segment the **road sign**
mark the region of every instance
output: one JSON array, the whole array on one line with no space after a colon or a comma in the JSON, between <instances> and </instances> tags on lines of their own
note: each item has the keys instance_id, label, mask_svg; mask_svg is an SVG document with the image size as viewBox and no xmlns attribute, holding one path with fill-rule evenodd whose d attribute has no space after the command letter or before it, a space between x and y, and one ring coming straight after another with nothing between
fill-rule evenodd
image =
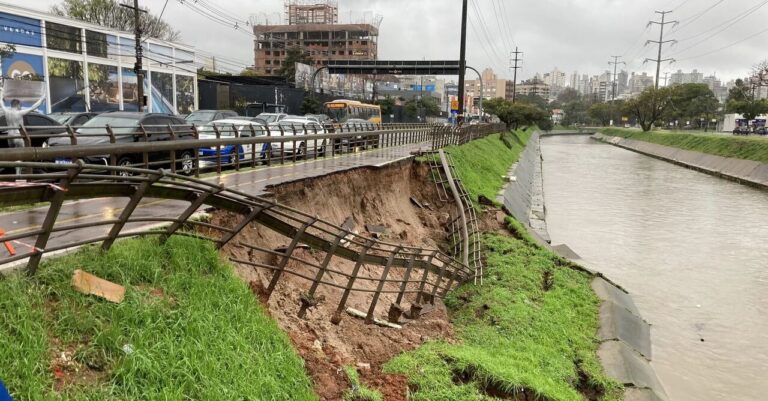
<instances>
[{"instance_id":1,"label":"road sign","mask_svg":"<svg viewBox=\"0 0 768 401\"><path fill-rule=\"evenodd\" d=\"M451 103L451 110L456 111L460 110L459 109L459 101L457 100L452 100Z\"/></svg>"}]
</instances>

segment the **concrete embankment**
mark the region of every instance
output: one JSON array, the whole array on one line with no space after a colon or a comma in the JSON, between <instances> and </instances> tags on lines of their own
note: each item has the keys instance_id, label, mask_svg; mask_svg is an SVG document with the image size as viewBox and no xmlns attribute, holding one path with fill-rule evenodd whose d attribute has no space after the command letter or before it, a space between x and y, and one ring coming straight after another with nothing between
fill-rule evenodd
<instances>
[{"instance_id":1,"label":"concrete embankment","mask_svg":"<svg viewBox=\"0 0 768 401\"><path fill-rule=\"evenodd\" d=\"M593 276L592 287L602 302L600 309L600 329L597 335L601 343L598 354L607 375L611 376L625 386L625 400L631 401L650 400L670 400L651 363L652 352L650 324L643 319L630 294L597 271L566 245L551 246L546 224L546 211L544 200L541 147L540 138L547 134L536 133L531 138L519 161L510 172L510 182L504 189L498 199L517 220L523 222L534 233L533 237L542 246L547 248L573 263Z\"/></svg>"},{"instance_id":2,"label":"concrete embankment","mask_svg":"<svg viewBox=\"0 0 768 401\"><path fill-rule=\"evenodd\" d=\"M498 199L515 218L524 224L547 243L550 241L546 225L546 211L544 197L542 171L542 162L540 144L540 133L536 132L531 137L518 162L511 169L508 175L510 182L499 195Z\"/></svg>"},{"instance_id":3,"label":"concrete embankment","mask_svg":"<svg viewBox=\"0 0 768 401\"><path fill-rule=\"evenodd\" d=\"M625 149L672 163L698 171L724 178L744 184L761 188L768 189L768 164L755 161L724 157L636 140L618 137L597 133L591 138Z\"/></svg>"}]
</instances>

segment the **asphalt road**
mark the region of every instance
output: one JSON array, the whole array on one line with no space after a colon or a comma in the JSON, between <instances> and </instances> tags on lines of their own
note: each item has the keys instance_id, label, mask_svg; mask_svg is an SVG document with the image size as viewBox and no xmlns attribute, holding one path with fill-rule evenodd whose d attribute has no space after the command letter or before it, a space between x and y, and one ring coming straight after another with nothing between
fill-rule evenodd
<instances>
[{"instance_id":1,"label":"asphalt road","mask_svg":"<svg viewBox=\"0 0 768 401\"><path fill-rule=\"evenodd\" d=\"M326 175L330 173L371 166L380 167L410 157L412 152L431 149L430 142L419 143L319 159L281 165L263 166L255 169L235 171L219 176L209 177L204 180L256 196L265 195L267 187L293 181ZM117 218L127 203L128 198L99 198L65 203L57 220L56 226L88 223ZM6 235L13 235L39 229L48 211L48 206L26 210L0 214L0 228L6 231ZM145 199L134 213L134 217L176 217L187 207L188 203L170 200L156 199ZM104 235L112 228L108 225L71 231L54 233L48 241L48 247L63 245ZM138 223L125 226L124 230L139 230L147 224ZM7 254L4 248L0 247L0 265ZM16 244L18 252L27 252L23 245ZM34 244L34 238L27 238L23 243Z\"/></svg>"}]
</instances>

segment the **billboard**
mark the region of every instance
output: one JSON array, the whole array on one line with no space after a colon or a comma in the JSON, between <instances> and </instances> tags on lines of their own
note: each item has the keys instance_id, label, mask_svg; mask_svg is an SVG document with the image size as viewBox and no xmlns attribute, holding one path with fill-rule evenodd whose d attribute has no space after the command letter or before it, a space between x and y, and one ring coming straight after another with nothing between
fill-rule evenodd
<instances>
[{"instance_id":1,"label":"billboard","mask_svg":"<svg viewBox=\"0 0 768 401\"><path fill-rule=\"evenodd\" d=\"M41 24L40 20L28 18L6 13L0 11L0 42L17 45L22 45L40 48L42 47Z\"/></svg>"},{"instance_id":2,"label":"billboard","mask_svg":"<svg viewBox=\"0 0 768 401\"><path fill-rule=\"evenodd\" d=\"M31 55L20 53L16 53L11 57L2 59L2 76L13 79L29 80L34 81L41 80L44 75L44 71L43 56ZM10 105L10 100L17 99L21 101L23 107L28 107L37 101L40 95L39 91L30 92L23 95L20 93L17 94L10 90L10 84L5 93L6 99L6 103ZM43 103L38 110L45 111L46 106Z\"/></svg>"}]
</instances>

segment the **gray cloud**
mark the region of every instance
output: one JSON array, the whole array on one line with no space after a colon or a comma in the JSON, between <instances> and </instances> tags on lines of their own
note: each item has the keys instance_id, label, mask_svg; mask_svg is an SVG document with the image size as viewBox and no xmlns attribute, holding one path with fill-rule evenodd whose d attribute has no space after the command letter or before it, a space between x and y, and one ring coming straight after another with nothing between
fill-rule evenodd
<instances>
[{"instance_id":1,"label":"gray cloud","mask_svg":"<svg viewBox=\"0 0 768 401\"><path fill-rule=\"evenodd\" d=\"M468 63L478 68L492 67L500 76L510 77L509 64L511 46L517 45L524 54L523 78L558 67L561 71L598 74L608 69L609 55L624 55L630 70L655 73L655 64L642 64L643 57L655 57L656 47L642 47L646 39L658 39L658 27L644 29L656 9L676 9L672 17L682 22L678 31L666 36L671 39L694 38L665 49L665 55L681 59L675 64L662 66L662 72L693 69L727 78L743 76L758 62L768 57L765 51L768 31L712 54L704 54L729 45L767 29L764 22L768 13L768 5L748 15L710 39L685 50L710 35L702 33L763 2L759 0L725 0L693 21L703 11L719 0L522 0L471 0L478 6L482 19L470 4L470 25L468 29ZM460 0L340 0L340 19L344 21L361 19L366 12L383 16L380 41L380 59L458 59ZM215 23L195 13L177 0L169 0L164 17L182 32L183 42L224 58L237 60L244 66L252 63L252 40L245 34ZM283 12L283 0L209 0L242 20L254 15L274 19ZM142 0L142 4L158 14L163 6L164 0ZM53 0L36 0L34 7L45 9L58 2ZM10 0L11 3L29 6L29 0Z\"/></svg>"}]
</instances>

